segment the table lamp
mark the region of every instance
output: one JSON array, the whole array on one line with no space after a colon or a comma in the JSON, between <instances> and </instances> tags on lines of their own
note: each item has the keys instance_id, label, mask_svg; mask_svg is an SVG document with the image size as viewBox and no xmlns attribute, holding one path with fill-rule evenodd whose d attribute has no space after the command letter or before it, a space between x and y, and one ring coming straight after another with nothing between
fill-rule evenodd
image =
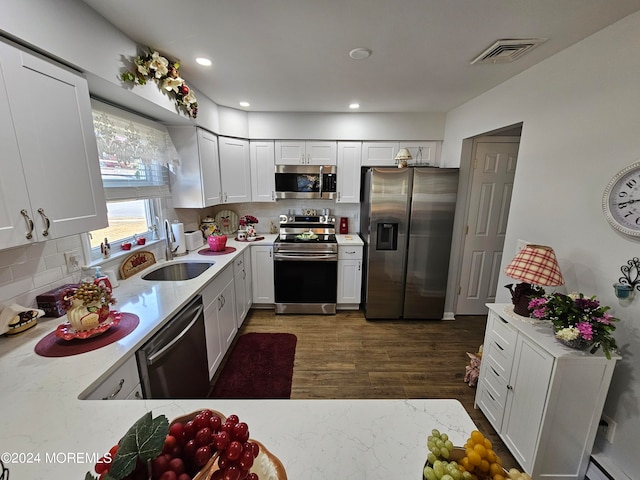
<instances>
[{"instance_id":1,"label":"table lamp","mask_svg":"<svg viewBox=\"0 0 640 480\"><path fill-rule=\"evenodd\" d=\"M528 304L531 296L536 290L531 285L550 286L564 285L564 281L553 249L548 246L530 244L523 247L505 269L505 275L522 282L514 287L510 284L505 286L511 291L515 314L523 316L529 316Z\"/></svg>"},{"instance_id":2,"label":"table lamp","mask_svg":"<svg viewBox=\"0 0 640 480\"><path fill-rule=\"evenodd\" d=\"M396 162L398 166L398 168L404 168L408 165L407 161L412 159L412 155L408 149L403 147L398 152L395 157Z\"/></svg>"}]
</instances>

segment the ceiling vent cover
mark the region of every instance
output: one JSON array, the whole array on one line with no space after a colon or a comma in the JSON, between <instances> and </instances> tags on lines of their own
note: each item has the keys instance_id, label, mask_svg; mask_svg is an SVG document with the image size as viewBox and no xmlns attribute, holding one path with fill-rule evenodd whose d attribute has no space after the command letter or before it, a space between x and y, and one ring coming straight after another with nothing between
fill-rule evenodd
<instances>
[{"instance_id":1,"label":"ceiling vent cover","mask_svg":"<svg viewBox=\"0 0 640 480\"><path fill-rule=\"evenodd\" d=\"M471 64L496 63L507 63L515 60L524 54L547 40L546 38L538 38L536 39L506 39L497 41L472 61Z\"/></svg>"}]
</instances>

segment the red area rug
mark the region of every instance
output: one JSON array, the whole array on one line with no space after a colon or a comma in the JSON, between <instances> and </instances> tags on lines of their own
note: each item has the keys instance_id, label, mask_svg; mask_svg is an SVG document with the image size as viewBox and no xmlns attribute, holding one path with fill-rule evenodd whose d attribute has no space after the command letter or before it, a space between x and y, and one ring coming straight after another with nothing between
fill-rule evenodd
<instances>
[{"instance_id":1,"label":"red area rug","mask_svg":"<svg viewBox=\"0 0 640 480\"><path fill-rule=\"evenodd\" d=\"M239 399L290 399L297 336L292 334L282 333L247 333L238 338L210 394L210 398Z\"/></svg>"}]
</instances>

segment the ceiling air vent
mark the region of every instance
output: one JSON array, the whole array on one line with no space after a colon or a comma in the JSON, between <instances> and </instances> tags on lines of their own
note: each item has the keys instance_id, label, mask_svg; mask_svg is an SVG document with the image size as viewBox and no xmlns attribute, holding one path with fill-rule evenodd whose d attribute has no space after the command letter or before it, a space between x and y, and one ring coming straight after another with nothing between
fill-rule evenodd
<instances>
[{"instance_id":1,"label":"ceiling air vent","mask_svg":"<svg viewBox=\"0 0 640 480\"><path fill-rule=\"evenodd\" d=\"M506 39L497 41L472 61L471 64L494 63L505 63L512 62L524 54L547 40L546 38L538 38L536 39Z\"/></svg>"}]
</instances>

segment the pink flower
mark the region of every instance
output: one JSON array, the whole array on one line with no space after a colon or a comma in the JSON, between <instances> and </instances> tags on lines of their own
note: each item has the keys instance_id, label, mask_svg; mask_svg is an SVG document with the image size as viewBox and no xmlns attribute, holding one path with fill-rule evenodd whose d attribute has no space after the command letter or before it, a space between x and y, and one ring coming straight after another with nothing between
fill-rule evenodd
<instances>
[{"instance_id":1,"label":"pink flower","mask_svg":"<svg viewBox=\"0 0 640 480\"><path fill-rule=\"evenodd\" d=\"M586 340L591 341L593 338L593 330L591 324L587 322L581 322L576 325L576 327L580 333L581 337L585 339Z\"/></svg>"},{"instance_id":2,"label":"pink flower","mask_svg":"<svg viewBox=\"0 0 640 480\"><path fill-rule=\"evenodd\" d=\"M601 316L603 317L596 317L596 321L603 324L609 325L613 322L610 320L614 317L612 315L608 313L605 313Z\"/></svg>"}]
</instances>

